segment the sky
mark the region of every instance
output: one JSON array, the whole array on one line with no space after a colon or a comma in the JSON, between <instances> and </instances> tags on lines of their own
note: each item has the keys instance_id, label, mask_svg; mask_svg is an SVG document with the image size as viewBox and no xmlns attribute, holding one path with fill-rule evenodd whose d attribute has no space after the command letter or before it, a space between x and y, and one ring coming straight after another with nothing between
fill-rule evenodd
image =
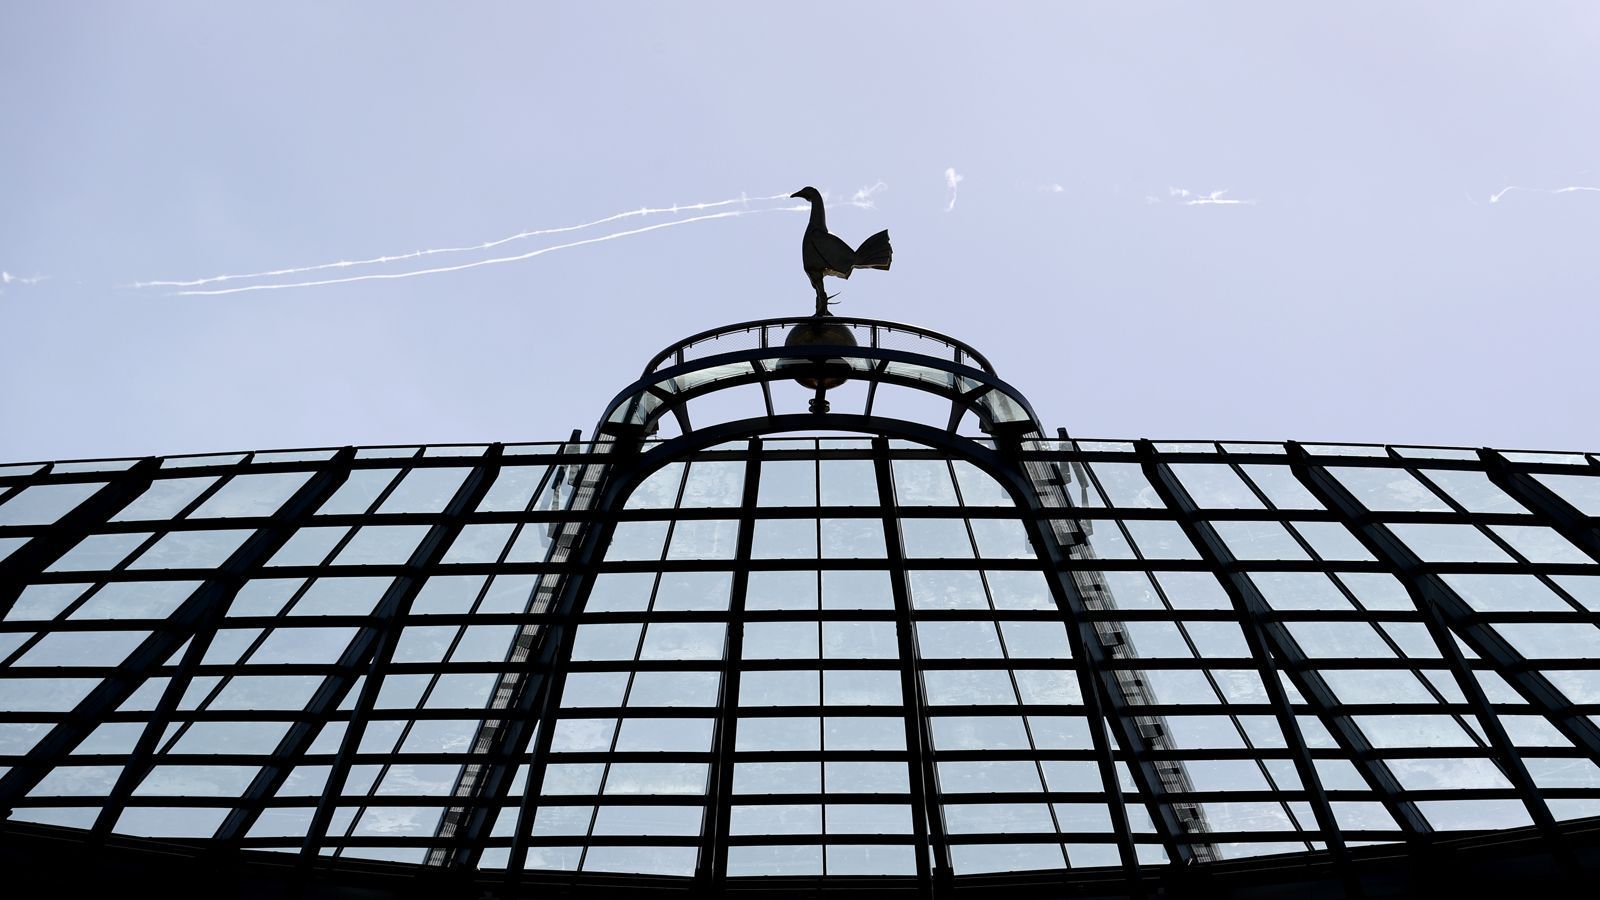
<instances>
[{"instance_id":1,"label":"sky","mask_svg":"<svg viewBox=\"0 0 1600 900\"><path fill-rule=\"evenodd\" d=\"M1590 3L579 3L10 3L0 5L0 462L355 444L551 440L592 424L658 349L694 332L746 319L809 314L814 300L797 258L805 219L782 198L643 215L637 211L788 194L808 184L828 193L831 230L852 242L889 228L895 267L842 282L837 313L917 324L967 340L1029 398L1045 425L1080 437L1381 442L1565 450L1600 450L1595 347L1600 316L1600 7ZM410 259L196 285L149 285L409 254ZM182 293L370 275L402 276L210 295ZM539 252L526 258L428 274L405 273ZM629 214L588 228L482 243Z\"/></svg>"}]
</instances>

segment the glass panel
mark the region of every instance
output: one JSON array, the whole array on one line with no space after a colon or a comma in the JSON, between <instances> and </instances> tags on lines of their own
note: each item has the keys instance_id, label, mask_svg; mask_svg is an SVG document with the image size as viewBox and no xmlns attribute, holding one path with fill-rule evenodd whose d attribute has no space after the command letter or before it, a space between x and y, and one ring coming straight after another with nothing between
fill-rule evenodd
<instances>
[{"instance_id":1,"label":"glass panel","mask_svg":"<svg viewBox=\"0 0 1600 900\"><path fill-rule=\"evenodd\" d=\"M346 515L364 513L396 477L398 469L360 469L351 472L345 482L317 512L321 515Z\"/></svg>"},{"instance_id":2,"label":"glass panel","mask_svg":"<svg viewBox=\"0 0 1600 900\"><path fill-rule=\"evenodd\" d=\"M415 549L430 528L425 525L408 525L404 526L365 526L357 530L333 561L333 565L400 565L406 563Z\"/></svg>"},{"instance_id":3,"label":"glass panel","mask_svg":"<svg viewBox=\"0 0 1600 900\"><path fill-rule=\"evenodd\" d=\"M147 533L129 533L125 534L91 535L85 538L49 567L48 571L85 571L112 569L151 536Z\"/></svg>"},{"instance_id":4,"label":"glass panel","mask_svg":"<svg viewBox=\"0 0 1600 900\"><path fill-rule=\"evenodd\" d=\"M1247 560L1301 560L1310 558L1306 552L1282 524L1271 521L1218 521L1211 523L1219 535L1238 559Z\"/></svg>"},{"instance_id":5,"label":"glass panel","mask_svg":"<svg viewBox=\"0 0 1600 900\"><path fill-rule=\"evenodd\" d=\"M1357 468L1332 466L1326 470L1338 480L1368 509L1376 511L1449 511L1449 507L1425 486L1403 469L1369 467Z\"/></svg>"},{"instance_id":6,"label":"glass panel","mask_svg":"<svg viewBox=\"0 0 1600 900\"><path fill-rule=\"evenodd\" d=\"M1219 464L1175 464L1170 467L1199 508L1241 509L1261 509L1264 505L1230 466Z\"/></svg>"},{"instance_id":7,"label":"glass panel","mask_svg":"<svg viewBox=\"0 0 1600 900\"><path fill-rule=\"evenodd\" d=\"M526 510L532 504L534 494L548 469L543 466L504 466L477 507L480 512L518 512Z\"/></svg>"},{"instance_id":8,"label":"glass panel","mask_svg":"<svg viewBox=\"0 0 1600 900\"><path fill-rule=\"evenodd\" d=\"M1486 513L1526 513L1525 509L1490 481L1484 472L1466 470L1423 470L1423 474L1436 484L1453 499L1469 512Z\"/></svg>"},{"instance_id":9,"label":"glass panel","mask_svg":"<svg viewBox=\"0 0 1600 900\"><path fill-rule=\"evenodd\" d=\"M1106 495L1111 506L1123 508L1161 508L1163 504L1155 491L1150 485L1139 464L1098 462L1092 465L1092 469Z\"/></svg>"},{"instance_id":10,"label":"glass panel","mask_svg":"<svg viewBox=\"0 0 1600 900\"><path fill-rule=\"evenodd\" d=\"M51 525L106 485L102 482L75 484L47 484L28 487L0 506L0 525Z\"/></svg>"},{"instance_id":11,"label":"glass panel","mask_svg":"<svg viewBox=\"0 0 1600 900\"><path fill-rule=\"evenodd\" d=\"M174 518L204 491L219 479L212 477L161 479L152 482L149 488L120 512L112 517L111 521L134 521L165 520Z\"/></svg>"},{"instance_id":12,"label":"glass panel","mask_svg":"<svg viewBox=\"0 0 1600 900\"><path fill-rule=\"evenodd\" d=\"M1280 465L1256 464L1247 464L1240 467L1268 498L1274 507L1283 510L1315 510L1323 507L1308 490L1302 485L1289 467Z\"/></svg>"},{"instance_id":13,"label":"glass panel","mask_svg":"<svg viewBox=\"0 0 1600 900\"><path fill-rule=\"evenodd\" d=\"M1535 563L1589 563L1593 561L1553 529L1543 526L1491 525L1491 529L1524 557Z\"/></svg>"},{"instance_id":14,"label":"glass panel","mask_svg":"<svg viewBox=\"0 0 1600 900\"><path fill-rule=\"evenodd\" d=\"M1600 476L1537 473L1532 476L1549 488L1585 516L1600 517Z\"/></svg>"},{"instance_id":15,"label":"glass panel","mask_svg":"<svg viewBox=\"0 0 1600 900\"><path fill-rule=\"evenodd\" d=\"M378 509L379 513L441 513L471 470L463 467L443 468L420 468L411 470L393 490Z\"/></svg>"},{"instance_id":16,"label":"glass panel","mask_svg":"<svg viewBox=\"0 0 1600 900\"><path fill-rule=\"evenodd\" d=\"M137 570L187 568L199 569L218 568L255 532L246 528L215 531L172 532L162 536L154 545L128 567Z\"/></svg>"},{"instance_id":17,"label":"glass panel","mask_svg":"<svg viewBox=\"0 0 1600 900\"><path fill-rule=\"evenodd\" d=\"M270 516L277 512L287 500L309 480L311 472L292 472L291 473L251 474L235 476L196 509L191 518L224 518L262 516Z\"/></svg>"},{"instance_id":18,"label":"glass panel","mask_svg":"<svg viewBox=\"0 0 1600 900\"><path fill-rule=\"evenodd\" d=\"M1510 561L1509 557L1476 528L1470 525L1446 524L1393 524L1388 526L1402 540L1425 562L1495 562Z\"/></svg>"}]
</instances>

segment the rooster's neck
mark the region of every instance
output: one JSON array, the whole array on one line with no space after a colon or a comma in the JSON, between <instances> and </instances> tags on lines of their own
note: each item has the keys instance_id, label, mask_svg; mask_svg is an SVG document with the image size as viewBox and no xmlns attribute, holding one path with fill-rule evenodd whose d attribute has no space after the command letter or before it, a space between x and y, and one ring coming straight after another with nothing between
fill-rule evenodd
<instances>
[{"instance_id":1,"label":"rooster's neck","mask_svg":"<svg viewBox=\"0 0 1600 900\"><path fill-rule=\"evenodd\" d=\"M826 231L825 209L823 202L819 199L810 201L811 207L809 223L809 228L815 228Z\"/></svg>"}]
</instances>

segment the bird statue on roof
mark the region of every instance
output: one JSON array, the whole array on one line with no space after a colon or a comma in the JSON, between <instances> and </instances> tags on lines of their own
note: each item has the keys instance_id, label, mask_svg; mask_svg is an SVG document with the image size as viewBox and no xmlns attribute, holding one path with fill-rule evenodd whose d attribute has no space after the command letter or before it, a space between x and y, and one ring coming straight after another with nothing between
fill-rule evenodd
<instances>
[{"instance_id":1,"label":"bird statue on roof","mask_svg":"<svg viewBox=\"0 0 1600 900\"><path fill-rule=\"evenodd\" d=\"M802 240L802 256L803 268L816 292L816 316L826 316L831 297L825 293L822 280L825 275L848 279L854 269L869 268L888 270L891 264L892 250L887 230L881 231L869 237L854 249L840 238L828 232L822 195L813 187L806 186L790 197L805 199L811 204L810 218Z\"/></svg>"}]
</instances>

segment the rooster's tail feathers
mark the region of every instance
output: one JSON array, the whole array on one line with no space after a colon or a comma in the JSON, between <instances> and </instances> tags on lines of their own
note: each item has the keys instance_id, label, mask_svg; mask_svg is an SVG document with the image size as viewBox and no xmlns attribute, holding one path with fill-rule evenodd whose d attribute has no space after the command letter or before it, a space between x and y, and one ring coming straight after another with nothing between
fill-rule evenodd
<instances>
[{"instance_id":1,"label":"rooster's tail feathers","mask_svg":"<svg viewBox=\"0 0 1600 900\"><path fill-rule=\"evenodd\" d=\"M855 251L856 260L854 268L871 268L889 270L892 259L892 249L887 230L869 236Z\"/></svg>"}]
</instances>

